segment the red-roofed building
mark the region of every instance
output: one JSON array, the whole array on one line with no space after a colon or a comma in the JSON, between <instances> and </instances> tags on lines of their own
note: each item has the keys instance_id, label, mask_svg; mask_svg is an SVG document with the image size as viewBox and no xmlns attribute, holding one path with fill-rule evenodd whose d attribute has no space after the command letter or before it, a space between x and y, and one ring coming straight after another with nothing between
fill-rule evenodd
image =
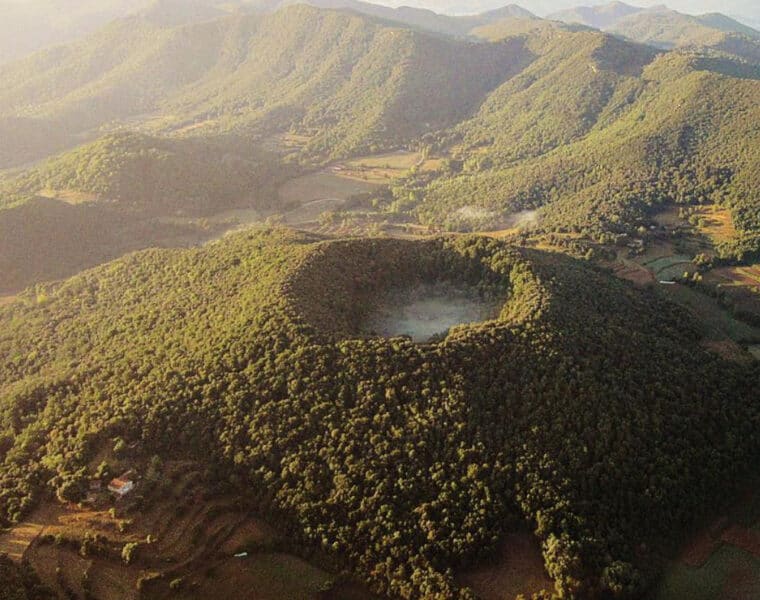
<instances>
[{"instance_id":1,"label":"red-roofed building","mask_svg":"<svg viewBox=\"0 0 760 600\"><path fill-rule=\"evenodd\" d=\"M109 483L108 488L109 491L121 497L123 497L134 489L134 482L131 480L119 477L121 478L115 478Z\"/></svg>"}]
</instances>

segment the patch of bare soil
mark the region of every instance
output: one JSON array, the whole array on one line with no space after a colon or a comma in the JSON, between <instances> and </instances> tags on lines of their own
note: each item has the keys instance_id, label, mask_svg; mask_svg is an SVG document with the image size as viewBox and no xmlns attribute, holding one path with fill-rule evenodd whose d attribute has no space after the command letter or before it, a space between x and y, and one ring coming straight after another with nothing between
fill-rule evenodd
<instances>
[{"instance_id":1,"label":"patch of bare soil","mask_svg":"<svg viewBox=\"0 0 760 600\"><path fill-rule=\"evenodd\" d=\"M737 343L731 340L706 340L701 344L710 351L715 353L727 360L744 363L751 361L753 357L749 354Z\"/></svg>"},{"instance_id":2,"label":"patch of bare soil","mask_svg":"<svg viewBox=\"0 0 760 600\"><path fill-rule=\"evenodd\" d=\"M715 552L719 549L722 544L721 540L714 537L706 530L690 540L683 550L677 561L691 568L698 568L703 566Z\"/></svg>"},{"instance_id":3,"label":"patch of bare soil","mask_svg":"<svg viewBox=\"0 0 760 600\"><path fill-rule=\"evenodd\" d=\"M760 531L743 527L739 525L731 525L723 534L721 538L725 543L732 545L751 554L760 559Z\"/></svg>"},{"instance_id":4,"label":"patch of bare soil","mask_svg":"<svg viewBox=\"0 0 760 600\"><path fill-rule=\"evenodd\" d=\"M535 537L528 533L514 533L508 535L503 542L496 558L489 564L485 564L461 574L458 578L459 583L473 589L478 596L484 600L512 600L520 594L528 597L543 590L554 590L554 583L546 573L539 545Z\"/></svg>"}]
</instances>

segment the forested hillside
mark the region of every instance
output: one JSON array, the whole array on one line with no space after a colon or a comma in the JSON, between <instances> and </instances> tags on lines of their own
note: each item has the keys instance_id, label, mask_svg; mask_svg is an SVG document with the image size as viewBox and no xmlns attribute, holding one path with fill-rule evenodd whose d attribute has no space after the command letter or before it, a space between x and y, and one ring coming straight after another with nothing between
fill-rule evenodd
<instances>
[{"instance_id":1,"label":"forested hillside","mask_svg":"<svg viewBox=\"0 0 760 600\"><path fill-rule=\"evenodd\" d=\"M536 35L530 47L543 54L520 74L493 92L475 117L432 141L436 148L458 145L456 168L443 177L426 182L424 177L410 185L421 202L418 213L427 222L446 222L453 227L478 226L462 216L461 208L471 206L494 212L545 207L541 214L541 225L548 230L582 233L603 240L606 234L630 233L647 222L652 210L666 203L716 203L730 208L742 237L723 249L724 255L744 256L759 248L757 167L760 163L758 131L760 82L757 72L736 60L689 52L658 53L645 46L636 46L608 36L587 32L565 32L545 43Z\"/></svg>"},{"instance_id":2,"label":"forested hillside","mask_svg":"<svg viewBox=\"0 0 760 600\"><path fill-rule=\"evenodd\" d=\"M59 279L120 256L126 252L156 246L183 246L199 242L221 234L225 227L205 224L197 219L236 209L261 211L286 210L277 193L278 186L298 171L294 167L283 164L279 158L244 139L232 136L195 138L156 138L141 134L119 133L110 135L44 162L38 167L0 181L0 293L14 292L34 283Z\"/></svg>"},{"instance_id":3,"label":"forested hillside","mask_svg":"<svg viewBox=\"0 0 760 600\"><path fill-rule=\"evenodd\" d=\"M432 10L403 6L392 8L374 3L355 0L289 0L279 1L275 0L274 5L269 10L295 4L306 4L325 9L345 9L353 12L402 24L411 27L433 32L463 37L469 35L474 28L507 19L530 20L537 20L536 16L528 10L515 4L506 5L492 10L484 11L479 14L471 14L475 11L467 11L467 16L452 16L436 12Z\"/></svg>"},{"instance_id":4,"label":"forested hillside","mask_svg":"<svg viewBox=\"0 0 760 600\"><path fill-rule=\"evenodd\" d=\"M593 30L530 17L512 7L465 20L481 41L436 35L353 12L293 6L268 14L243 14L177 26L149 11L114 23L86 40L0 68L0 77L6 84L0 92L0 164L16 165L115 129L141 130L149 137L107 137L14 178L2 186L6 206L48 187L201 215L272 194L268 183L287 171L259 152L275 135L294 134L301 140L293 158L303 166L323 165L337 159L411 147L447 157L442 170L415 175L392 190L407 216L439 228L478 229L515 210L543 208L538 221L543 231L581 234L601 241L648 226L652 211L668 203L713 203L730 208L739 235L719 249L724 257L745 258L758 251L758 103L760 72L757 42L741 33L724 34L727 24L710 14L713 47L664 52ZM125 150L125 140L140 140L140 151ZM225 144L234 144L233 160L226 160ZM204 165L206 151L214 159Z\"/></svg>"},{"instance_id":5,"label":"forested hillside","mask_svg":"<svg viewBox=\"0 0 760 600\"><path fill-rule=\"evenodd\" d=\"M521 65L521 49L513 45L495 45L444 38L392 26L347 13L295 6L265 16L239 15L194 25L167 27L147 16L120 20L88 39L56 51L46 51L0 69L0 78L5 84L0 94L0 135L9 142L0 149L0 165L11 166L49 154L54 149L70 145L112 121L133 118L139 122L153 115L152 128L171 132L193 125L194 136L232 130L249 134L279 131L294 127L315 135L313 150L331 156L398 145L430 131L452 125L476 110L483 97ZM55 135L46 138L42 132L51 129Z\"/></svg>"},{"instance_id":6,"label":"forested hillside","mask_svg":"<svg viewBox=\"0 0 760 600\"><path fill-rule=\"evenodd\" d=\"M582 25L602 30L614 25L625 18L643 11L644 9L617 1L598 6L579 6L551 13L547 15L547 19Z\"/></svg>"},{"instance_id":7,"label":"forested hillside","mask_svg":"<svg viewBox=\"0 0 760 600\"><path fill-rule=\"evenodd\" d=\"M741 35L756 41L760 40L760 32L739 23L721 15L691 16L668 10L652 10L635 14L620 20L607 30L640 42L667 48L686 46L713 46L727 35Z\"/></svg>"},{"instance_id":8,"label":"forested hillside","mask_svg":"<svg viewBox=\"0 0 760 600\"><path fill-rule=\"evenodd\" d=\"M118 448L152 464L151 480L161 480L160 464L176 463L174 497L191 504L220 495L236 510L225 516L229 562L238 562L249 541L231 533L250 509L288 538L287 550L320 565L320 594L327 578L350 587L349 571L385 598L473 600L462 575L496 557L516 534L539 546L558 599L645 598L675 543L724 498L733 497L760 460L758 273L750 261L760 256L760 38L724 15L689 16L616 4L543 20L514 5L476 16L452 17L412 8L392 9L350 0L228 2L161 0L125 6L113 0L99 6L81 1L66 28L76 40L4 63L0 39L0 530L60 503L79 504ZM459 290L483 320L422 337L378 335L377 313L406 322L390 299L416 299L420 289ZM220 548L209 516L181 535L210 542L174 550L188 559L127 565L120 546L99 573L133 569L129 593L149 579L171 596L191 591L184 576ZM29 569L0 557L0 592L14 600L42 600L49 595ZM151 544L153 528L118 544ZM639 288L615 278L605 268L625 273ZM570 250L583 261L538 249ZM45 577L64 579L54 564ZM447 311L434 301L434 321ZM110 23L83 37L101 19Z\"/></svg>"},{"instance_id":9,"label":"forested hillside","mask_svg":"<svg viewBox=\"0 0 760 600\"><path fill-rule=\"evenodd\" d=\"M722 33L728 26L713 15L714 48L664 52L589 29L534 18L510 7L473 18L453 18L457 23L482 24L470 31L482 41L436 35L353 12L293 6L268 14L242 14L179 26L165 16L173 4L164 2L141 14L114 23L86 40L0 68L0 127L5 143L0 146L0 164L19 164L93 137L96 141L1 183L3 205L16 204L43 191L49 198L68 191L160 212L206 215L235 206L272 206L275 186L289 170L261 150L277 135L294 134L301 140L292 157L303 166L322 165L336 159L410 147L446 157L444 168L415 175L393 188L397 207L428 225L460 229L486 227L511 211L540 209L539 226L543 231L579 234L604 242L649 225L651 213L667 203L713 203L730 208L739 235L719 248L724 257L745 258L758 251L758 89L757 42L742 34ZM115 129L144 131L140 134L101 135Z\"/></svg>"},{"instance_id":10,"label":"forested hillside","mask_svg":"<svg viewBox=\"0 0 760 600\"><path fill-rule=\"evenodd\" d=\"M19 519L42 498L55 492L74 499L88 481L88 461L116 438L162 453L181 451L201 459L222 482L232 483L262 508L284 514L306 542L335 554L382 593L401 598L472 597L456 587L449 570L486 554L513 523L527 522L541 542L548 572L566 596L587 598L602 592L619 597L641 590L658 567L660 549L758 459L760 422L754 392L759 382L757 368L723 362L702 350L684 312L565 257L518 250L484 237L408 242L394 240L326 241L286 231L238 234L198 250L141 252L54 286L36 288L0 312L0 380L2 384L0 495L3 522ZM455 328L442 343L419 345L404 339L367 338L355 331L355 319L385 288L433 280L464 281L505 299L496 321Z\"/></svg>"}]
</instances>

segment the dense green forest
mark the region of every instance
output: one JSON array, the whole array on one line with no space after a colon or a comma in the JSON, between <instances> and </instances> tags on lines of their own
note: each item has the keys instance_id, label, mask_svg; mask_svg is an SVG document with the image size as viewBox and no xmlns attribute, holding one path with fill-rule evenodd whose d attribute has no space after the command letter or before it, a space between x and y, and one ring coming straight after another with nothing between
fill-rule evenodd
<instances>
[{"instance_id":1,"label":"dense green forest","mask_svg":"<svg viewBox=\"0 0 760 600\"><path fill-rule=\"evenodd\" d=\"M451 569L485 556L508 529L525 520L541 541L548 572L566 597L586 598L602 592L620 598L641 590L656 571L663 547L758 460L760 448L757 368L724 362L699 348L697 332L678 308L571 259L513 248L491 239L465 237L415 242L395 240L325 241L296 232L274 231L233 235L199 250L143 251L54 286L37 286L0 312L1 437L0 504L4 523L19 519L47 494L76 498L86 487L88 460L118 439L168 455L177 451L197 457L224 484L237 486L263 508L285 514L295 536L337 555L380 592L401 598L471 597L455 585ZM384 288L426 280L463 281L505 299L496 321L455 328L441 343L417 345L404 338L366 338L356 331L357 320Z\"/></svg>"}]
</instances>

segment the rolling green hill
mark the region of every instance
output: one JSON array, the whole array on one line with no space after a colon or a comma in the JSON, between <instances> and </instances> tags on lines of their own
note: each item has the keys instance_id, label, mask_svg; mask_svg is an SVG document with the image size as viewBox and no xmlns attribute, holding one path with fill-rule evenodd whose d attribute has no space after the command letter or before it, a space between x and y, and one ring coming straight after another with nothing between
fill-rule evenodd
<instances>
[{"instance_id":1,"label":"rolling green hill","mask_svg":"<svg viewBox=\"0 0 760 600\"><path fill-rule=\"evenodd\" d=\"M686 15L674 11L653 9L637 13L618 21L606 30L634 40L664 48L691 46L699 46L710 47L719 42L727 34L739 34L756 41L760 39L760 33L723 15L713 14L702 17Z\"/></svg>"},{"instance_id":2,"label":"rolling green hill","mask_svg":"<svg viewBox=\"0 0 760 600\"><path fill-rule=\"evenodd\" d=\"M622 2L615 1L601 6L581 6L552 13L547 16L547 19L582 25L602 30L614 25L626 17L636 14L644 10L638 7L629 5Z\"/></svg>"},{"instance_id":3,"label":"rolling green hill","mask_svg":"<svg viewBox=\"0 0 760 600\"><path fill-rule=\"evenodd\" d=\"M532 20L538 19L533 13L515 4L511 4L476 14L469 14L465 16L452 16L436 12L432 10L407 6L392 8L381 4L356 0L284 0L279 2L275 1L274 5L268 8L272 10L295 4L305 4L324 9L343 9L356 13L382 19L409 27L444 34L458 36L468 36L472 29L505 19Z\"/></svg>"},{"instance_id":4,"label":"rolling green hill","mask_svg":"<svg viewBox=\"0 0 760 600\"><path fill-rule=\"evenodd\" d=\"M110 135L59 156L0 185L0 206L15 204L27 198L41 195L54 198L78 193L91 202L117 203L123 209L139 210L145 216L179 214L193 216L208 216L220 211L239 207L272 208L276 201L276 186L290 174L272 154L258 150L242 140L229 137L217 139L209 138L171 139L153 138L142 134L120 133Z\"/></svg>"},{"instance_id":5,"label":"rolling green hill","mask_svg":"<svg viewBox=\"0 0 760 600\"><path fill-rule=\"evenodd\" d=\"M116 22L90 38L60 50L38 53L31 58L0 68L0 78L5 84L0 94L0 135L19 142L0 148L0 165L17 165L48 154L95 132L113 121L140 120L156 115L155 128L164 131L195 125L194 136L233 130L250 134L299 128L314 136L313 150L335 156L405 143L426 132L452 125L475 110L486 94L506 78L520 61L518 47L448 39L396 27L347 13L294 6L266 16L241 15L189 26L163 27L146 18L136 17ZM45 143L43 130L52 128L56 134Z\"/></svg>"},{"instance_id":6,"label":"rolling green hill","mask_svg":"<svg viewBox=\"0 0 760 600\"><path fill-rule=\"evenodd\" d=\"M755 461L760 449L756 367L723 362L699 348L696 332L677 308L575 261L560 256L516 249L490 239L465 237L419 242L392 240L327 241L287 231L237 234L197 250L139 252L55 286L40 286L0 310L0 423L0 516L4 522L20 519L41 498L65 487L68 497L87 486L89 461L117 438L159 454L180 453L203 462L222 485L232 485L262 509L284 515L296 540L325 549L384 594L402 598L472 598L456 587L449 569L487 555L502 535L524 521L542 543L547 570L565 595L585 598L601 592L619 598L641 590L658 567L658 551ZM385 291L440 280L470 285L504 302L494 321L455 328L442 343L417 345L404 338L384 339L362 335L356 326Z\"/></svg>"},{"instance_id":7,"label":"rolling green hill","mask_svg":"<svg viewBox=\"0 0 760 600\"><path fill-rule=\"evenodd\" d=\"M270 209L287 209L279 204L277 186L296 172L269 153L251 146L248 141L230 137L218 138L161 139L138 134L121 133L110 135L52 159L18 176L0 181L0 293L14 292L36 282L55 280L115 258L127 252L154 246L184 246L219 234L221 230L190 223L187 219L210 216L238 208L265 212Z\"/></svg>"}]
</instances>

